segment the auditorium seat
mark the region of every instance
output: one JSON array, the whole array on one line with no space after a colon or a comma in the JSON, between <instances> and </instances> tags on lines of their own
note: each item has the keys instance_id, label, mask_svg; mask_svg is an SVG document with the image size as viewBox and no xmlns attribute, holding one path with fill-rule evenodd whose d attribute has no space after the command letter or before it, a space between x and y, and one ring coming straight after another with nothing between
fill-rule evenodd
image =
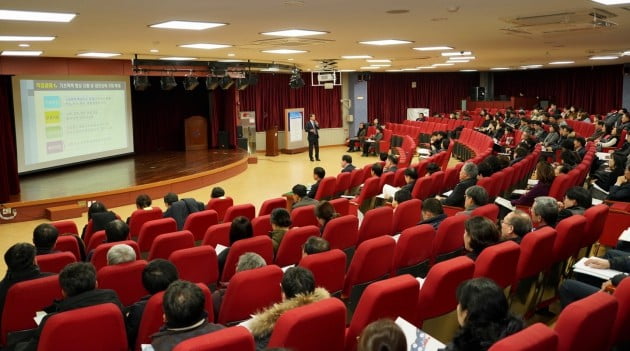
<instances>
[{"instance_id":1,"label":"auditorium seat","mask_svg":"<svg viewBox=\"0 0 630 351\"><path fill-rule=\"evenodd\" d=\"M319 223L314 213L315 205L309 205L307 206L303 206L296 208L291 211L291 219L293 227L299 227L311 225L314 225L319 227Z\"/></svg>"},{"instance_id":2,"label":"auditorium seat","mask_svg":"<svg viewBox=\"0 0 630 351\"><path fill-rule=\"evenodd\" d=\"M226 223L222 223L214 225L208 228L205 233L202 241L202 245L209 245L216 248L217 243L227 247L230 246L230 242L229 235L231 226L231 222Z\"/></svg>"},{"instance_id":3,"label":"auditorium seat","mask_svg":"<svg viewBox=\"0 0 630 351\"><path fill-rule=\"evenodd\" d=\"M432 190L433 185L433 178L429 177L424 177L416 180L411 194L414 199L424 200L432 195L430 194L436 192Z\"/></svg>"},{"instance_id":4,"label":"auditorium seat","mask_svg":"<svg viewBox=\"0 0 630 351\"><path fill-rule=\"evenodd\" d=\"M177 268L179 279L190 281L194 283L202 283L208 285L215 284L218 280L218 266L217 255L213 247L208 245L200 246L182 249L172 252L168 258Z\"/></svg>"},{"instance_id":5,"label":"auditorium seat","mask_svg":"<svg viewBox=\"0 0 630 351\"><path fill-rule=\"evenodd\" d=\"M350 186L349 186L347 194L349 195L353 195L357 194L359 190L359 186L363 183L363 175L364 177L363 169L357 169L359 168L352 170L351 175Z\"/></svg>"},{"instance_id":6,"label":"auditorium seat","mask_svg":"<svg viewBox=\"0 0 630 351\"><path fill-rule=\"evenodd\" d=\"M613 295L617 300L618 304L618 308L611 334L610 344L611 346L616 345L622 341L626 347L630 344L630 333L627 332L630 330L630 279L623 279L616 288Z\"/></svg>"},{"instance_id":7,"label":"auditorium seat","mask_svg":"<svg viewBox=\"0 0 630 351\"><path fill-rule=\"evenodd\" d=\"M414 309L409 305L409 301L417 301L419 290L419 282L410 275L402 275L397 277L391 278L371 284L366 288L359 302L346 331L345 351L355 351L357 347L357 338L365 327L369 324L377 320L385 318L394 320L398 317L402 317L410 322L415 313Z\"/></svg>"},{"instance_id":8,"label":"auditorium seat","mask_svg":"<svg viewBox=\"0 0 630 351\"><path fill-rule=\"evenodd\" d=\"M421 225L413 226L403 230L397 241L394 256L391 276L406 274L410 274L416 277L425 277L428 271L432 252L432 245L435 235L435 231L431 225L425 224Z\"/></svg>"},{"instance_id":9,"label":"auditorium seat","mask_svg":"<svg viewBox=\"0 0 630 351\"><path fill-rule=\"evenodd\" d=\"M287 209L287 199L284 197L280 197L278 198L274 198L265 200L262 204L259 211L258 216L262 216L271 214L271 213L274 209L279 208Z\"/></svg>"},{"instance_id":10,"label":"auditorium seat","mask_svg":"<svg viewBox=\"0 0 630 351\"><path fill-rule=\"evenodd\" d=\"M119 308L111 303L106 303L82 308L56 314L48 318L41 332L38 344L37 351L56 351L60 350L69 351L99 350L118 351L128 351L124 317Z\"/></svg>"},{"instance_id":11,"label":"auditorium seat","mask_svg":"<svg viewBox=\"0 0 630 351\"><path fill-rule=\"evenodd\" d=\"M274 328L269 341L268 348L280 347L288 349L303 351L344 351L346 309L342 302L334 298L329 298L324 300L288 310L282 314L275 324Z\"/></svg>"},{"instance_id":12,"label":"auditorium seat","mask_svg":"<svg viewBox=\"0 0 630 351\"><path fill-rule=\"evenodd\" d=\"M68 264L72 263L77 262L75 255L69 252L60 252L58 253L54 253L36 256L36 262L41 272L58 273Z\"/></svg>"},{"instance_id":13,"label":"auditorium seat","mask_svg":"<svg viewBox=\"0 0 630 351\"><path fill-rule=\"evenodd\" d=\"M381 194L381 189L378 188L379 182L379 177L370 177L365 181L364 185L361 189L358 196L351 200L351 205L357 207L360 211L364 213L375 206L373 204L375 196Z\"/></svg>"},{"instance_id":14,"label":"auditorium seat","mask_svg":"<svg viewBox=\"0 0 630 351\"><path fill-rule=\"evenodd\" d=\"M210 199L206 206L206 210L215 210L218 216L219 222L223 222L225 214L228 208L233 207L233 199L230 197L223 197L217 198Z\"/></svg>"},{"instance_id":15,"label":"auditorium seat","mask_svg":"<svg viewBox=\"0 0 630 351\"><path fill-rule=\"evenodd\" d=\"M155 238L149 252L148 259L150 261L157 258L166 259L169 257L172 252L182 249L191 248L195 245L193 234L187 230L186 230L162 234Z\"/></svg>"},{"instance_id":16,"label":"auditorium seat","mask_svg":"<svg viewBox=\"0 0 630 351\"><path fill-rule=\"evenodd\" d=\"M520 252L520 246L513 241L509 240L491 246L484 249L478 257L475 262L474 278L481 277L492 279L498 285L503 288L507 288L513 283Z\"/></svg>"},{"instance_id":17,"label":"auditorium seat","mask_svg":"<svg viewBox=\"0 0 630 351\"><path fill-rule=\"evenodd\" d=\"M395 173L394 177L394 181L393 186L396 187L401 187L405 185L406 184L404 175L405 173L405 168L399 168Z\"/></svg>"},{"instance_id":18,"label":"auditorium seat","mask_svg":"<svg viewBox=\"0 0 630 351\"><path fill-rule=\"evenodd\" d=\"M177 225L174 219L169 217L155 220L148 221L143 224L140 230L138 238L138 246L141 252L148 252L150 249L153 242L158 235L165 233L176 232L177 230Z\"/></svg>"},{"instance_id":19,"label":"auditorium seat","mask_svg":"<svg viewBox=\"0 0 630 351\"><path fill-rule=\"evenodd\" d=\"M449 343L459 326L455 310L458 303L456 297L456 290L461 283L472 278L475 266L473 261L468 258L463 256L454 258L435 264L429 271L420 289L416 311L416 326L427 332L428 334L445 343Z\"/></svg>"},{"instance_id":20,"label":"auditorium seat","mask_svg":"<svg viewBox=\"0 0 630 351\"><path fill-rule=\"evenodd\" d=\"M225 214L223 222L231 222L237 217L241 216L245 217L250 221L254 218L256 213L254 205L250 204L243 204L239 205L235 205L228 208Z\"/></svg>"},{"instance_id":21,"label":"auditorium seat","mask_svg":"<svg viewBox=\"0 0 630 351\"><path fill-rule=\"evenodd\" d=\"M348 215L347 216L339 217L331 219L327 224L322 234L322 238L328 241L331 249L339 249L343 250L352 249L356 245L358 237L358 219L356 216Z\"/></svg>"},{"instance_id":22,"label":"auditorium seat","mask_svg":"<svg viewBox=\"0 0 630 351\"><path fill-rule=\"evenodd\" d=\"M542 323L536 323L516 333L506 337L498 341L487 350L489 351L554 351L557 349L558 337L554 331Z\"/></svg>"},{"instance_id":23,"label":"auditorium seat","mask_svg":"<svg viewBox=\"0 0 630 351\"><path fill-rule=\"evenodd\" d=\"M251 252L259 254L266 262L268 264L273 264L273 245L270 237L266 236L258 236L250 238L238 240L231 246L227 256L221 278L221 282L229 282L235 272L237 263L240 256L245 253Z\"/></svg>"},{"instance_id":24,"label":"auditorium seat","mask_svg":"<svg viewBox=\"0 0 630 351\"><path fill-rule=\"evenodd\" d=\"M331 176L327 177L324 177L319 183L314 199L321 201L322 200L331 200L334 196L335 189L336 183L336 178Z\"/></svg>"},{"instance_id":25,"label":"auditorium seat","mask_svg":"<svg viewBox=\"0 0 630 351\"><path fill-rule=\"evenodd\" d=\"M41 311L52 304L53 300L60 300L63 298L59 281L58 274L45 277L19 282L11 286L7 293L1 318L0 327L0 345L7 345L7 334L14 332L38 327L33 318L37 311Z\"/></svg>"},{"instance_id":26,"label":"auditorium seat","mask_svg":"<svg viewBox=\"0 0 630 351\"><path fill-rule=\"evenodd\" d=\"M153 207L152 210L148 210L140 209L136 210L131 214L129 222L129 232L131 238L136 239L139 235L143 224L149 221L163 218L163 214L162 210L158 207Z\"/></svg>"},{"instance_id":27,"label":"auditorium seat","mask_svg":"<svg viewBox=\"0 0 630 351\"><path fill-rule=\"evenodd\" d=\"M432 262L438 262L443 261L453 257L459 256L462 253L464 245L463 239L464 229L464 223L470 217L463 215L456 215L445 219L438 228L435 239L433 243Z\"/></svg>"},{"instance_id":28,"label":"auditorium seat","mask_svg":"<svg viewBox=\"0 0 630 351\"><path fill-rule=\"evenodd\" d=\"M314 236L319 237L320 233L318 228L315 226L307 226L305 227L298 227L289 229L283 237L277 250L274 261L275 264L281 267L296 264L299 262L302 257L302 252L303 246L309 237Z\"/></svg>"},{"instance_id":29,"label":"auditorium seat","mask_svg":"<svg viewBox=\"0 0 630 351\"><path fill-rule=\"evenodd\" d=\"M75 222L71 220L65 220L61 221L58 221L49 223L52 225L58 230L58 234L60 235L65 234L79 234L78 229Z\"/></svg>"},{"instance_id":30,"label":"auditorium seat","mask_svg":"<svg viewBox=\"0 0 630 351\"><path fill-rule=\"evenodd\" d=\"M366 212L362 221L359 229L357 245L358 245L367 240L375 238L384 235L391 235L392 231L393 215L393 208L386 206L375 208Z\"/></svg>"},{"instance_id":31,"label":"auditorium seat","mask_svg":"<svg viewBox=\"0 0 630 351\"><path fill-rule=\"evenodd\" d=\"M350 213L350 203L348 199L346 198L340 198L332 200L331 199L330 204L334 207L336 214L337 212L340 216L351 215L349 214L356 215L356 213ZM348 174L347 172L343 174Z\"/></svg>"},{"instance_id":32,"label":"auditorium seat","mask_svg":"<svg viewBox=\"0 0 630 351\"><path fill-rule=\"evenodd\" d=\"M445 191L444 186L445 172L443 171L437 171L430 175L431 180L431 184L428 195L430 196L434 196L440 194ZM421 201L422 200L426 199L424 197L420 197ZM420 178L422 179L426 179L426 177L424 178Z\"/></svg>"},{"instance_id":33,"label":"auditorium seat","mask_svg":"<svg viewBox=\"0 0 630 351\"><path fill-rule=\"evenodd\" d=\"M55 251L68 252L72 253L75 257L77 261L81 261L81 252L79 247L78 236L75 234L63 235L60 234L57 239L55 245L53 249Z\"/></svg>"},{"instance_id":34,"label":"auditorium seat","mask_svg":"<svg viewBox=\"0 0 630 351\"><path fill-rule=\"evenodd\" d=\"M351 182L352 174L351 172L343 172L338 174L336 178L335 191L335 197L340 197L340 196L345 194L348 190L350 187Z\"/></svg>"},{"instance_id":35,"label":"auditorium seat","mask_svg":"<svg viewBox=\"0 0 630 351\"><path fill-rule=\"evenodd\" d=\"M101 268L107 266L107 253L111 247L120 244L125 244L131 246L134 250L136 254L136 259L140 259L140 254L137 242L130 240L118 242L108 243L104 243L100 245L95 249L90 261L94 265L97 272Z\"/></svg>"},{"instance_id":36,"label":"auditorium seat","mask_svg":"<svg viewBox=\"0 0 630 351\"><path fill-rule=\"evenodd\" d=\"M104 289L109 289L114 290L117 294L119 299L124 306L128 306L138 301L144 296L148 294L142 283L142 273L148 262L144 260L138 260L104 267L97 272L98 287Z\"/></svg>"},{"instance_id":37,"label":"auditorium seat","mask_svg":"<svg viewBox=\"0 0 630 351\"><path fill-rule=\"evenodd\" d=\"M586 209L583 215L586 219L586 226L584 230L581 246L582 248L586 248L583 256L590 256L592 246L598 241L603 231L604 227L609 211L609 207L603 203Z\"/></svg>"},{"instance_id":38,"label":"auditorium seat","mask_svg":"<svg viewBox=\"0 0 630 351\"><path fill-rule=\"evenodd\" d=\"M278 266L272 265L239 272L235 274L231 280L223 297L222 303L218 315L218 323L228 326L244 320L249 319L251 315L269 306L282 300L281 283L283 272Z\"/></svg>"},{"instance_id":39,"label":"auditorium seat","mask_svg":"<svg viewBox=\"0 0 630 351\"><path fill-rule=\"evenodd\" d=\"M340 296L343 289L346 269L346 257L342 250L333 249L329 251L313 254L303 257L300 261L298 265L311 271L314 275L316 286L325 288L331 295Z\"/></svg>"},{"instance_id":40,"label":"auditorium seat","mask_svg":"<svg viewBox=\"0 0 630 351\"><path fill-rule=\"evenodd\" d=\"M219 223L218 215L216 211L212 210L204 210L206 211L201 211L190 214L186 219L183 229L190 231L193 235L195 241L199 241L203 240L204 235L206 231L210 226L215 225Z\"/></svg>"},{"instance_id":41,"label":"auditorium seat","mask_svg":"<svg viewBox=\"0 0 630 351\"><path fill-rule=\"evenodd\" d=\"M406 229L416 225L420 222L421 219L422 201L418 199L412 199L402 203L398 205L393 215L393 234L399 233Z\"/></svg>"},{"instance_id":42,"label":"auditorium seat","mask_svg":"<svg viewBox=\"0 0 630 351\"><path fill-rule=\"evenodd\" d=\"M254 236L268 236L273 229L270 220L270 214L259 216L251 220L252 227Z\"/></svg>"},{"instance_id":43,"label":"auditorium seat","mask_svg":"<svg viewBox=\"0 0 630 351\"><path fill-rule=\"evenodd\" d=\"M106 242L106 234L104 230L102 230L94 233L93 234L90 238L89 242L85 243L86 245L86 253L92 252L95 248L101 244Z\"/></svg>"},{"instance_id":44,"label":"auditorium seat","mask_svg":"<svg viewBox=\"0 0 630 351\"><path fill-rule=\"evenodd\" d=\"M394 181L395 172L384 172L380 177L378 189L382 192L383 187L386 185L393 185Z\"/></svg>"},{"instance_id":45,"label":"auditorium seat","mask_svg":"<svg viewBox=\"0 0 630 351\"><path fill-rule=\"evenodd\" d=\"M499 212L499 208L496 204L492 203L491 203L476 208L472 211L470 216L482 216L487 218L491 220L491 221L496 223Z\"/></svg>"},{"instance_id":46,"label":"auditorium seat","mask_svg":"<svg viewBox=\"0 0 630 351\"><path fill-rule=\"evenodd\" d=\"M253 337L249 330L244 327L239 326L235 326L196 337L183 341L176 346L172 351L255 351L255 345Z\"/></svg>"}]
</instances>

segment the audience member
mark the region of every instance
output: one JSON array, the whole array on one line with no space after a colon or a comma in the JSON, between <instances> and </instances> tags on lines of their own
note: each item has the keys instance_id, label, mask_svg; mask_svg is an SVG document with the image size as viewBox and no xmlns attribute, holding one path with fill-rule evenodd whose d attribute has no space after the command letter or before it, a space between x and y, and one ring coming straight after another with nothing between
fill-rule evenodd
<instances>
[{"instance_id":1,"label":"audience member","mask_svg":"<svg viewBox=\"0 0 630 351\"><path fill-rule=\"evenodd\" d=\"M243 271L250 270L266 266L266 261L257 253L248 252L243 254L239 257L236 267L235 274ZM220 285L217 290L212 293L213 311L215 320L218 320L223 299L224 295L227 290L227 283Z\"/></svg>"},{"instance_id":2,"label":"audience member","mask_svg":"<svg viewBox=\"0 0 630 351\"><path fill-rule=\"evenodd\" d=\"M379 176L381 176L383 172L383 168L380 163L373 163L371 167L371 176L381 177Z\"/></svg>"},{"instance_id":3,"label":"audience member","mask_svg":"<svg viewBox=\"0 0 630 351\"><path fill-rule=\"evenodd\" d=\"M229 236L229 240L230 246L219 253L217 258L218 260L219 272L219 276L221 276L231 247L234 243L240 240L249 238L253 237L253 229L251 223L247 217L241 216L237 216L232 222L230 229Z\"/></svg>"},{"instance_id":4,"label":"audience member","mask_svg":"<svg viewBox=\"0 0 630 351\"><path fill-rule=\"evenodd\" d=\"M329 242L321 237L317 236L310 236L307 240L303 246L302 257L306 257L305 256L323 252L326 252L330 250Z\"/></svg>"},{"instance_id":5,"label":"audience member","mask_svg":"<svg viewBox=\"0 0 630 351\"><path fill-rule=\"evenodd\" d=\"M34 228L32 241L36 248L37 255L41 255L53 253L58 251L53 251L55 244L59 234L57 228L52 225L48 223L39 224L35 229Z\"/></svg>"},{"instance_id":6,"label":"audience member","mask_svg":"<svg viewBox=\"0 0 630 351\"><path fill-rule=\"evenodd\" d=\"M549 132L543 141L543 146L546 147L553 147L554 144L555 146L560 138L559 130L560 132L559 126L556 124L550 124L549 127Z\"/></svg>"},{"instance_id":7,"label":"audience member","mask_svg":"<svg viewBox=\"0 0 630 351\"><path fill-rule=\"evenodd\" d=\"M164 202L167 206L167 210L163 214L163 218L172 218L176 221L178 230L182 230L188 216L192 213L205 210L205 203L199 202L192 198L184 198L180 200L176 194L172 193L167 193L164 197Z\"/></svg>"},{"instance_id":8,"label":"audience member","mask_svg":"<svg viewBox=\"0 0 630 351\"><path fill-rule=\"evenodd\" d=\"M320 232L323 234L325 227L330 220L339 216L332 204L327 201L321 201L315 207L314 212L317 219L320 225Z\"/></svg>"},{"instance_id":9,"label":"audience member","mask_svg":"<svg viewBox=\"0 0 630 351\"><path fill-rule=\"evenodd\" d=\"M283 313L292 309L326 299L331 296L324 288L316 287L313 275L309 270L301 267L292 267L285 272L281 283L283 294L283 301L275 304L256 314L254 316L250 324L252 334L256 342L257 350L262 350L266 348L273 330L277 321Z\"/></svg>"},{"instance_id":10,"label":"audience member","mask_svg":"<svg viewBox=\"0 0 630 351\"><path fill-rule=\"evenodd\" d=\"M392 206L395 210L400 204L404 202L412 199L411 193L405 189L400 189L402 190L399 190L394 193L394 197L392 202Z\"/></svg>"},{"instance_id":11,"label":"audience member","mask_svg":"<svg viewBox=\"0 0 630 351\"><path fill-rule=\"evenodd\" d=\"M477 178L478 180L482 178L489 177L494 173L492 168L489 164L488 162L483 161L477 165L478 167L478 174Z\"/></svg>"},{"instance_id":12,"label":"audience member","mask_svg":"<svg viewBox=\"0 0 630 351\"><path fill-rule=\"evenodd\" d=\"M351 172L356 168L352 163L352 157L349 155L346 154L342 156L341 163L341 168L342 166L341 172Z\"/></svg>"},{"instance_id":13,"label":"audience member","mask_svg":"<svg viewBox=\"0 0 630 351\"><path fill-rule=\"evenodd\" d=\"M521 161L527 156L528 152L525 148L519 147L517 147L514 152L514 159L508 164L511 166Z\"/></svg>"},{"instance_id":14,"label":"audience member","mask_svg":"<svg viewBox=\"0 0 630 351\"><path fill-rule=\"evenodd\" d=\"M558 218L558 222L573 215L579 214L579 215L583 214L585 210L592 206L592 198L589 191L582 187L578 186L575 186L568 189L566 194L565 194L563 202L558 202L559 211Z\"/></svg>"},{"instance_id":15,"label":"audience member","mask_svg":"<svg viewBox=\"0 0 630 351\"><path fill-rule=\"evenodd\" d=\"M489 197L486 189L480 186L475 185L470 187L465 191L464 210L457 213L458 215L461 214L470 216L473 210L488 203Z\"/></svg>"},{"instance_id":16,"label":"audience member","mask_svg":"<svg viewBox=\"0 0 630 351\"><path fill-rule=\"evenodd\" d=\"M312 184L310 189L308 193L308 197L313 198L316 196L319 185L321 181L325 176L325 170L321 167L315 167L313 170L313 178L315 182L316 183Z\"/></svg>"},{"instance_id":17,"label":"audience member","mask_svg":"<svg viewBox=\"0 0 630 351\"><path fill-rule=\"evenodd\" d=\"M406 169L405 169L404 173L405 185L402 186L400 190L406 190L410 193L412 193L417 179L418 178L418 174L415 168L410 167Z\"/></svg>"},{"instance_id":18,"label":"audience member","mask_svg":"<svg viewBox=\"0 0 630 351\"><path fill-rule=\"evenodd\" d=\"M151 344L155 351L171 351L175 346L183 341L194 337L211 333L223 329L222 325L207 322L207 314L205 310L205 297L201 288L191 282L179 280L170 284L165 292L163 302L164 316L165 324L160 331L152 336Z\"/></svg>"},{"instance_id":19,"label":"audience member","mask_svg":"<svg viewBox=\"0 0 630 351\"><path fill-rule=\"evenodd\" d=\"M601 170L595 171L592 176L595 180L593 183L593 188L591 191L593 197L602 200L607 197L611 187L616 183L619 177L624 175L626 161L622 155L613 152L608 162L608 167L611 171Z\"/></svg>"},{"instance_id":20,"label":"audience member","mask_svg":"<svg viewBox=\"0 0 630 351\"><path fill-rule=\"evenodd\" d=\"M516 242L520 244L524 236L528 233L532 231L532 222L530 216L526 213L522 211L517 209L509 213L505 216L501 222L501 240L511 240Z\"/></svg>"},{"instance_id":21,"label":"audience member","mask_svg":"<svg viewBox=\"0 0 630 351\"><path fill-rule=\"evenodd\" d=\"M628 164L625 170L624 175L618 177L614 185L611 185L607 200L619 201L630 202L630 164Z\"/></svg>"},{"instance_id":22,"label":"audience member","mask_svg":"<svg viewBox=\"0 0 630 351\"><path fill-rule=\"evenodd\" d=\"M426 169L426 176L429 176L436 172L441 171L441 167L437 164L433 162L431 162L427 164Z\"/></svg>"},{"instance_id":23,"label":"audience member","mask_svg":"<svg viewBox=\"0 0 630 351\"><path fill-rule=\"evenodd\" d=\"M136 209L139 210L146 210L148 211L153 210L152 204L152 200L149 195L145 194L141 194L136 197ZM128 224L130 224L130 221L131 217L127 217L126 222Z\"/></svg>"},{"instance_id":24,"label":"audience member","mask_svg":"<svg viewBox=\"0 0 630 351\"><path fill-rule=\"evenodd\" d=\"M585 149L586 141L583 137L577 136L579 137L574 138L573 143L574 141L574 150L577 154L579 157L580 162L584 157L586 153L586 147Z\"/></svg>"},{"instance_id":25,"label":"audience member","mask_svg":"<svg viewBox=\"0 0 630 351\"><path fill-rule=\"evenodd\" d=\"M467 256L475 261L479 255L485 248L493 245L499 242L501 238L500 232L495 224L488 218L480 216L474 216L465 221L464 244L466 251L468 251Z\"/></svg>"},{"instance_id":26,"label":"audience member","mask_svg":"<svg viewBox=\"0 0 630 351\"><path fill-rule=\"evenodd\" d=\"M388 155L388 157L385 163L383 172L395 172L397 171L398 159L399 158L394 155Z\"/></svg>"},{"instance_id":27,"label":"audience member","mask_svg":"<svg viewBox=\"0 0 630 351\"><path fill-rule=\"evenodd\" d=\"M551 185L555 177L555 173L553 167L545 161L541 161L537 164L535 173L538 183L535 185L527 192L515 200L511 200L511 204L514 205L531 206L535 198L541 196L548 196Z\"/></svg>"},{"instance_id":28,"label":"audience member","mask_svg":"<svg viewBox=\"0 0 630 351\"><path fill-rule=\"evenodd\" d=\"M350 152L359 151L356 149L360 149L360 147L365 139L367 132L367 127L365 123L361 122L357 131L356 137L354 138L350 138L348 144L349 148L346 152Z\"/></svg>"},{"instance_id":29,"label":"audience member","mask_svg":"<svg viewBox=\"0 0 630 351\"><path fill-rule=\"evenodd\" d=\"M93 233L105 229L105 225L111 221L117 218L115 213L111 211L108 211L106 207L103 203L98 201L95 201L89 206L87 215L88 219L88 224L83 228L81 238L85 240L86 231L90 221L92 222L92 226L91 231Z\"/></svg>"},{"instance_id":30,"label":"audience member","mask_svg":"<svg viewBox=\"0 0 630 351\"><path fill-rule=\"evenodd\" d=\"M370 138L372 139L366 139L363 143L362 147L363 151L361 156L368 156L371 147L373 147L375 151L374 150L375 154L379 154L380 153L379 148L379 142L383 137L383 132L384 128L381 125L377 126L377 131L375 135Z\"/></svg>"},{"instance_id":31,"label":"audience member","mask_svg":"<svg viewBox=\"0 0 630 351\"><path fill-rule=\"evenodd\" d=\"M557 221L559 209L558 208L557 202L554 198L546 196L541 196L536 198L535 198L531 208L532 221L539 224L535 229L535 230L548 226L555 228Z\"/></svg>"},{"instance_id":32,"label":"audience member","mask_svg":"<svg viewBox=\"0 0 630 351\"><path fill-rule=\"evenodd\" d=\"M441 201L443 205L446 205L458 207L463 207L464 203L465 190L472 186L476 184L478 172L477 166L471 162L467 162L461 169L459 174L459 178L460 182L456 186L448 197L436 197Z\"/></svg>"},{"instance_id":33,"label":"audience member","mask_svg":"<svg viewBox=\"0 0 630 351\"><path fill-rule=\"evenodd\" d=\"M108 251L107 254L107 265L116 265L131 262L136 260L136 255L135 251L131 246L124 244L113 245Z\"/></svg>"},{"instance_id":34,"label":"audience member","mask_svg":"<svg viewBox=\"0 0 630 351\"><path fill-rule=\"evenodd\" d=\"M315 205L319 203L318 201L313 199L308 196L306 186L300 184L296 184L292 189L292 195L294 202L291 209L293 209L304 206Z\"/></svg>"},{"instance_id":35,"label":"audience member","mask_svg":"<svg viewBox=\"0 0 630 351\"><path fill-rule=\"evenodd\" d=\"M104 242L111 243L115 242L119 242L127 240L129 236L129 226L121 220L117 219L108 223L105 227L105 232L106 238ZM87 253L86 262L90 262L95 250L93 250Z\"/></svg>"},{"instance_id":36,"label":"audience member","mask_svg":"<svg viewBox=\"0 0 630 351\"><path fill-rule=\"evenodd\" d=\"M423 203L421 212L422 216L422 220L417 225L427 224L431 225L435 230L437 230L442 221L448 217L444 213L442 203L438 200L434 198L427 198Z\"/></svg>"},{"instance_id":37,"label":"audience member","mask_svg":"<svg viewBox=\"0 0 630 351\"><path fill-rule=\"evenodd\" d=\"M612 129L607 126L603 136L601 137L599 141L596 145L598 151L600 151L604 148L612 147L617 145L619 136L618 131L616 128L612 128Z\"/></svg>"},{"instance_id":38,"label":"audience member","mask_svg":"<svg viewBox=\"0 0 630 351\"><path fill-rule=\"evenodd\" d=\"M360 335L358 342L358 351L408 351L405 335L400 327L393 321L389 319L381 319L367 325Z\"/></svg>"},{"instance_id":39,"label":"audience member","mask_svg":"<svg viewBox=\"0 0 630 351\"><path fill-rule=\"evenodd\" d=\"M599 121L601 122L597 122L595 130L593 134L587 138L587 141L591 141L596 142L604 135L605 131L605 125L603 121Z\"/></svg>"},{"instance_id":40,"label":"audience member","mask_svg":"<svg viewBox=\"0 0 630 351\"><path fill-rule=\"evenodd\" d=\"M217 198L221 198L225 197L225 190L221 187L213 187L211 191L211 197L212 199Z\"/></svg>"},{"instance_id":41,"label":"audience member","mask_svg":"<svg viewBox=\"0 0 630 351\"><path fill-rule=\"evenodd\" d=\"M286 209L282 208L276 208L271 212L270 219L272 230L269 234L272 240L274 250L274 254L276 253L284 236L289 229L292 224L290 214Z\"/></svg>"}]
</instances>

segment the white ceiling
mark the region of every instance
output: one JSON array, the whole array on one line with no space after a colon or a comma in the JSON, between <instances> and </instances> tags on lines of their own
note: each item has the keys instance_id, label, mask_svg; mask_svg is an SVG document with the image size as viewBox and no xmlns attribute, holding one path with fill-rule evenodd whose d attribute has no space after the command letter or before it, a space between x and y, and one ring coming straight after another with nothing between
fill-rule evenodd
<instances>
[{"instance_id":1,"label":"white ceiling","mask_svg":"<svg viewBox=\"0 0 630 351\"><path fill-rule=\"evenodd\" d=\"M134 0L85 1L61 0L43 2L34 0L7 0L0 2L0 9L75 12L79 14L71 23L53 23L0 21L0 35L52 35L57 37L53 42L31 42L31 50L44 50L43 57L75 57L77 53L92 51L122 53L116 58L129 59L135 54L147 59L169 56L195 57L203 60L234 59L295 64L304 70L315 70L319 59L338 59L337 69L358 69L369 64L362 60L341 60L342 55L370 55L377 59L392 59L392 67L366 70L378 71L426 66L447 61L439 52L421 52L411 48L423 46L448 45L459 51L472 51L477 60L448 67L440 67L430 71L456 71L462 69L488 70L493 67L508 67L517 70L521 65L544 64L559 60L573 60L579 66L630 62L630 55L611 61L595 61L587 59L593 54L616 53L630 50L630 6L607 6L588 0L433 0L360 0L230 0L180 0L176 1ZM306 38L326 40L317 44L277 46L255 42L273 38L259 33L292 28L326 31L330 33ZM508 34L504 29L515 29L516 25L508 23L506 19L556 13L577 13L562 17L561 24L518 28L532 34ZM201 31L152 29L148 25L169 20L211 21L229 23L225 26ZM607 19L618 24L610 29L591 24L588 14L595 8L603 9L617 16ZM399 39L413 41L412 44L382 47L363 45L357 42L378 39ZM231 44L231 48L208 50L180 48L177 44L206 43ZM308 50L307 53L288 55L262 53L261 49L292 48ZM0 42L0 50L19 50L17 42ZM388 10L409 10L402 14L387 14ZM569 29L577 30L552 34L545 32ZM150 49L159 49L159 54L150 53Z\"/></svg>"}]
</instances>

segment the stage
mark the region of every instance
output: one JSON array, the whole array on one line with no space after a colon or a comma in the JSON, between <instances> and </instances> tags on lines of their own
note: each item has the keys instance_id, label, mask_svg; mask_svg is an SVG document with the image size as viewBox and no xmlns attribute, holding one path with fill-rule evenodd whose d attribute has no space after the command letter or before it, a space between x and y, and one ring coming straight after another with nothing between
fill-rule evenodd
<instances>
[{"instance_id":1,"label":"stage","mask_svg":"<svg viewBox=\"0 0 630 351\"><path fill-rule=\"evenodd\" d=\"M168 192L181 193L204 187L241 173L247 169L248 159L247 151L241 150L214 150L180 152L168 151L122 157L35 174L20 176L21 194L11 197L9 203L3 204L4 210L0 218L0 223L18 222L44 218L55 220L76 217L76 214L87 211L87 201L99 200L111 208L135 203L135 197L141 193L146 193L154 199L160 199ZM15 216L11 220L4 219Z\"/></svg>"}]
</instances>

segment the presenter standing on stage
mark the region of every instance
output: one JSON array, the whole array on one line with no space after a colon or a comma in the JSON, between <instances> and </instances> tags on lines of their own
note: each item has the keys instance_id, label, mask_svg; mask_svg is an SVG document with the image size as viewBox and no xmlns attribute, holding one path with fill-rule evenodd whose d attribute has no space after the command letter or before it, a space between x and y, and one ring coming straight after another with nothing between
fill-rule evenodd
<instances>
[{"instance_id":1,"label":"presenter standing on stage","mask_svg":"<svg viewBox=\"0 0 630 351\"><path fill-rule=\"evenodd\" d=\"M319 155L319 134L318 130L320 129L318 122L316 120L315 114L310 114L310 121L306 124L305 129L308 134L309 154L310 161L314 161L313 154L313 149L315 149L315 159L320 162Z\"/></svg>"}]
</instances>

